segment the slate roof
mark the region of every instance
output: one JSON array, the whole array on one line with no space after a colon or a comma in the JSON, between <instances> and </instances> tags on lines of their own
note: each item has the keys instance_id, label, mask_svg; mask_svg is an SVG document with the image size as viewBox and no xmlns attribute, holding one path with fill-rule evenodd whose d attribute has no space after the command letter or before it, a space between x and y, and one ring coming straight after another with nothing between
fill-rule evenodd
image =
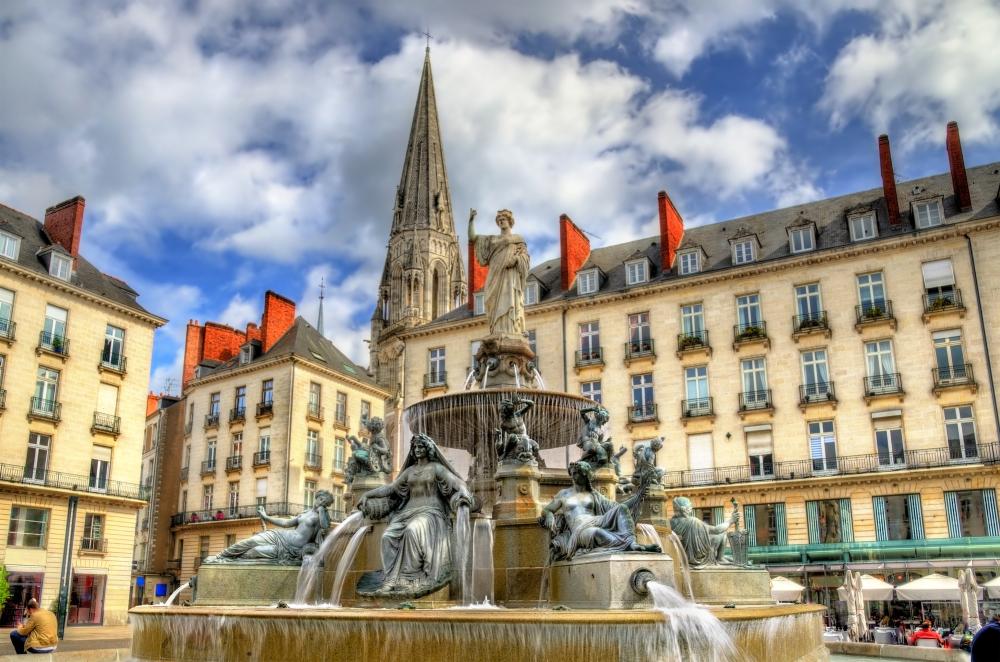
<instances>
[{"instance_id":1,"label":"slate roof","mask_svg":"<svg viewBox=\"0 0 1000 662\"><path fill-rule=\"evenodd\" d=\"M889 228L885 201L882 187L686 229L679 250L701 248L706 256L700 273L717 271L733 267L730 241L740 236L756 235L760 245L755 263L791 257L787 229L806 219L816 225L816 252L852 244L847 218L848 214L872 209L876 211L879 239L915 232L909 203L942 196L946 224L1000 215L1000 161L967 169L973 211L959 212L949 172L897 184L901 221L900 229ZM599 293L627 290L624 262L638 252L649 257L653 265L649 282L661 282L692 277L678 275L676 263L672 270L665 272L660 269L659 240L656 236L593 249L582 270L598 266L604 274ZM561 288L559 257L534 266L530 273L546 286L539 303L577 296L575 284L565 291ZM471 317L471 311L463 306L438 317L434 322L447 322Z\"/></svg>"},{"instance_id":2,"label":"slate roof","mask_svg":"<svg viewBox=\"0 0 1000 662\"><path fill-rule=\"evenodd\" d=\"M53 250L67 254L66 250L51 240L45 231L42 222L0 203L0 230L20 237L20 247L17 262L21 267L40 274L48 275L48 269L39 254ZM70 283L87 291L144 314L153 315L137 302L138 293L122 280L103 273L81 255L77 255L76 268Z\"/></svg>"},{"instance_id":3,"label":"slate roof","mask_svg":"<svg viewBox=\"0 0 1000 662\"><path fill-rule=\"evenodd\" d=\"M367 369L353 362L330 341L302 317L298 315L288 331L277 340L268 351L254 359L251 363L286 355L293 355L322 366L355 380L377 387L374 377L368 374ZM203 362L200 377L225 373L240 368L239 355L227 361L213 366Z\"/></svg>"}]
</instances>

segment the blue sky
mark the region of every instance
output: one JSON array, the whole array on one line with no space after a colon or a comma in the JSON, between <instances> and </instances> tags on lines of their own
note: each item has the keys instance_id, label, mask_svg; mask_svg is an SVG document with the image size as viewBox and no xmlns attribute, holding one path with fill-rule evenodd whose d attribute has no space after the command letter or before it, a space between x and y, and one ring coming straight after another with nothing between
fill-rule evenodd
<instances>
[{"instance_id":1,"label":"blue sky","mask_svg":"<svg viewBox=\"0 0 1000 662\"><path fill-rule=\"evenodd\" d=\"M601 245L655 233L655 191L667 189L690 226L880 185L875 136L889 132L899 180L945 171L944 124L959 120L968 165L1000 160L1000 58L995 57L1000 11L996 0L755 0L577 0L298 2L259 0L77 2L6 0L0 6L0 201L40 218L46 206L79 193L87 198L83 252L101 268L130 282L146 307L172 320L157 334L152 389L178 381L184 326L189 318L241 324L259 318L263 291L271 288L298 301L300 312L314 323L320 277L328 283L325 326L328 336L363 365L367 361L365 340L405 146L428 29L453 204L460 227L467 209L512 208L536 262L556 254L557 216L565 211Z\"/></svg>"}]
</instances>

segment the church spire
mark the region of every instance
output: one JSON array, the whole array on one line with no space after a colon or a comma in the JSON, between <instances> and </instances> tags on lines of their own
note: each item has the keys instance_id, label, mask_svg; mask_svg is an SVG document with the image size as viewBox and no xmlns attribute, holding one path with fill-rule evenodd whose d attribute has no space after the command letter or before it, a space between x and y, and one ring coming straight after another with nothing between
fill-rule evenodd
<instances>
[{"instance_id":1,"label":"church spire","mask_svg":"<svg viewBox=\"0 0 1000 662\"><path fill-rule=\"evenodd\" d=\"M325 283L325 277L321 277L321 282L319 290L319 302L317 326L316 328L320 335L324 335L324 314L323 307Z\"/></svg>"}]
</instances>

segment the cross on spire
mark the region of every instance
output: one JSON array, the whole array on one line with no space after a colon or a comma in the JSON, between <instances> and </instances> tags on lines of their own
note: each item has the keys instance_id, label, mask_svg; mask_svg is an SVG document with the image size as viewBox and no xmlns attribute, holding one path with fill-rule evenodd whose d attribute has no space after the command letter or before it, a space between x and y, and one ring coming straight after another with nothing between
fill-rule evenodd
<instances>
[{"instance_id":1,"label":"cross on spire","mask_svg":"<svg viewBox=\"0 0 1000 662\"><path fill-rule=\"evenodd\" d=\"M429 52L429 45L431 38L432 40L432 35L427 31L423 31L419 34L422 34L426 39L426 51Z\"/></svg>"},{"instance_id":2,"label":"cross on spire","mask_svg":"<svg viewBox=\"0 0 1000 662\"><path fill-rule=\"evenodd\" d=\"M324 320L323 305L325 285L325 277L321 277L320 291L319 296L319 303L317 327L317 331L322 335L324 335Z\"/></svg>"}]
</instances>

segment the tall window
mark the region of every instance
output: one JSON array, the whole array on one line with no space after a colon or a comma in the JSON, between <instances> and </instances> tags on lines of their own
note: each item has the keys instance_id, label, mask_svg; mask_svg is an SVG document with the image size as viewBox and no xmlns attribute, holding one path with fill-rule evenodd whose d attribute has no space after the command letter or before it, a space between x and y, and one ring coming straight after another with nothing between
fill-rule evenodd
<instances>
[{"instance_id":1,"label":"tall window","mask_svg":"<svg viewBox=\"0 0 1000 662\"><path fill-rule=\"evenodd\" d=\"M819 283L812 283L795 287L796 307L800 322L822 320L822 305L820 287Z\"/></svg>"},{"instance_id":2,"label":"tall window","mask_svg":"<svg viewBox=\"0 0 1000 662\"><path fill-rule=\"evenodd\" d=\"M13 328L12 325L12 312L14 301L14 292L0 287L0 337L11 337Z\"/></svg>"},{"instance_id":3,"label":"tall window","mask_svg":"<svg viewBox=\"0 0 1000 662\"><path fill-rule=\"evenodd\" d=\"M186 468L190 466L192 448L192 444L187 444L185 447L183 463L183 467Z\"/></svg>"},{"instance_id":4,"label":"tall window","mask_svg":"<svg viewBox=\"0 0 1000 662\"><path fill-rule=\"evenodd\" d=\"M876 217L874 212L868 213L850 217L849 222L851 237L852 241L861 241L877 237L877 230Z\"/></svg>"},{"instance_id":5,"label":"tall window","mask_svg":"<svg viewBox=\"0 0 1000 662\"><path fill-rule=\"evenodd\" d=\"M24 473L25 480L31 482L44 482L46 477L47 467L51 445L51 436L33 432L29 436Z\"/></svg>"},{"instance_id":6,"label":"tall window","mask_svg":"<svg viewBox=\"0 0 1000 662\"><path fill-rule=\"evenodd\" d=\"M738 328L738 334L751 329L759 329L762 320L762 316L760 302L760 295L755 293L736 297L736 301Z\"/></svg>"},{"instance_id":7,"label":"tall window","mask_svg":"<svg viewBox=\"0 0 1000 662\"><path fill-rule=\"evenodd\" d=\"M596 269L591 269L579 272L577 276L578 294L590 294L598 291L598 273Z\"/></svg>"},{"instance_id":8,"label":"tall window","mask_svg":"<svg viewBox=\"0 0 1000 662\"><path fill-rule=\"evenodd\" d=\"M307 432L306 447L306 453L308 458L314 458L318 456L320 448L319 435L319 431L314 429L309 429Z\"/></svg>"},{"instance_id":9,"label":"tall window","mask_svg":"<svg viewBox=\"0 0 1000 662\"><path fill-rule=\"evenodd\" d=\"M92 456L90 472L90 482L89 486L91 490L102 492L106 491L110 472L111 452L111 448L99 446L94 446L92 450Z\"/></svg>"},{"instance_id":10,"label":"tall window","mask_svg":"<svg viewBox=\"0 0 1000 662\"><path fill-rule=\"evenodd\" d=\"M7 540L8 546L42 548L46 547L49 511L45 509L32 508L23 506L13 506L11 510Z\"/></svg>"},{"instance_id":11,"label":"tall window","mask_svg":"<svg viewBox=\"0 0 1000 662\"><path fill-rule=\"evenodd\" d=\"M40 366L37 372L35 395L32 404L32 411L39 413L52 415L55 413L58 394L59 380L59 372L46 367Z\"/></svg>"},{"instance_id":12,"label":"tall window","mask_svg":"<svg viewBox=\"0 0 1000 662\"><path fill-rule=\"evenodd\" d=\"M258 452L262 461L269 461L270 445L270 427L264 427L259 430Z\"/></svg>"},{"instance_id":13,"label":"tall window","mask_svg":"<svg viewBox=\"0 0 1000 662\"><path fill-rule=\"evenodd\" d=\"M773 444L772 433L770 429L758 429L745 431L751 478L765 478L773 476Z\"/></svg>"},{"instance_id":14,"label":"tall window","mask_svg":"<svg viewBox=\"0 0 1000 662\"><path fill-rule=\"evenodd\" d=\"M530 348L535 355L535 362L537 366L538 360L537 335L535 329L530 329L525 332L525 334L529 344ZM476 349L478 352L478 347ZM475 351L473 355L475 355Z\"/></svg>"},{"instance_id":15,"label":"tall window","mask_svg":"<svg viewBox=\"0 0 1000 662\"><path fill-rule=\"evenodd\" d=\"M767 381L765 362L763 357L740 360L743 392L743 404L745 408L750 409L766 408L768 406Z\"/></svg>"},{"instance_id":16,"label":"tall window","mask_svg":"<svg viewBox=\"0 0 1000 662\"><path fill-rule=\"evenodd\" d=\"M949 537L955 538L962 537L994 537L1000 535L1000 520L998 514L996 492L993 488L982 490L968 490L949 492L945 492L945 506L948 524Z\"/></svg>"},{"instance_id":17,"label":"tall window","mask_svg":"<svg viewBox=\"0 0 1000 662\"><path fill-rule=\"evenodd\" d=\"M312 508L314 505L317 488L317 481L309 480L304 481L304 505L308 508Z\"/></svg>"},{"instance_id":18,"label":"tall window","mask_svg":"<svg viewBox=\"0 0 1000 662\"><path fill-rule=\"evenodd\" d=\"M961 333L960 329L935 332L933 337L937 375L939 383L947 383L951 381L963 381L968 378Z\"/></svg>"},{"instance_id":19,"label":"tall window","mask_svg":"<svg viewBox=\"0 0 1000 662\"><path fill-rule=\"evenodd\" d=\"M207 440L206 449L206 468L210 470L216 466L217 448L217 442L215 438L211 438Z\"/></svg>"},{"instance_id":20,"label":"tall window","mask_svg":"<svg viewBox=\"0 0 1000 662\"><path fill-rule=\"evenodd\" d=\"M753 240L743 240L734 243L732 248L733 252L733 263L737 265L752 262L754 259Z\"/></svg>"},{"instance_id":21,"label":"tall window","mask_svg":"<svg viewBox=\"0 0 1000 662\"><path fill-rule=\"evenodd\" d=\"M655 404L653 382L653 378L652 374L647 373L639 375L633 375L631 379L632 388L633 416L641 418L646 417L653 416L655 412Z\"/></svg>"},{"instance_id":22,"label":"tall window","mask_svg":"<svg viewBox=\"0 0 1000 662\"><path fill-rule=\"evenodd\" d=\"M262 506L266 505L267 499L267 477L262 478L257 478L255 484L255 504L258 506Z\"/></svg>"},{"instance_id":23,"label":"tall window","mask_svg":"<svg viewBox=\"0 0 1000 662\"><path fill-rule=\"evenodd\" d=\"M336 392L336 406L335 417L336 421L343 424L347 421L348 395L342 392Z\"/></svg>"},{"instance_id":24,"label":"tall window","mask_svg":"<svg viewBox=\"0 0 1000 662\"><path fill-rule=\"evenodd\" d=\"M209 411L209 415L217 419L219 415L221 404L221 394L217 392L210 395Z\"/></svg>"},{"instance_id":25,"label":"tall window","mask_svg":"<svg viewBox=\"0 0 1000 662\"><path fill-rule=\"evenodd\" d=\"M106 366L118 369L123 368L125 330L111 325L107 325L102 356L102 363Z\"/></svg>"},{"instance_id":26,"label":"tall window","mask_svg":"<svg viewBox=\"0 0 1000 662\"><path fill-rule=\"evenodd\" d=\"M744 505L744 511L745 525L749 535L748 543L752 546L770 546L787 544L787 528L784 502L764 504Z\"/></svg>"},{"instance_id":27,"label":"tall window","mask_svg":"<svg viewBox=\"0 0 1000 662\"><path fill-rule=\"evenodd\" d=\"M810 454L812 461L812 468L814 472L835 471L837 467L836 441L833 420L813 421L808 424Z\"/></svg>"},{"instance_id":28,"label":"tall window","mask_svg":"<svg viewBox=\"0 0 1000 662\"><path fill-rule=\"evenodd\" d=\"M862 274L857 276L857 283L860 308L863 316L872 313L880 315L887 311L884 281L884 276L882 272Z\"/></svg>"},{"instance_id":29,"label":"tall window","mask_svg":"<svg viewBox=\"0 0 1000 662\"><path fill-rule=\"evenodd\" d=\"M202 510L210 510L213 504L214 486L213 484L205 484L203 487Z\"/></svg>"},{"instance_id":30,"label":"tall window","mask_svg":"<svg viewBox=\"0 0 1000 662\"><path fill-rule=\"evenodd\" d=\"M239 503L239 492L240 485L238 481L229 482L228 498L229 516L234 516L238 513Z\"/></svg>"},{"instance_id":31,"label":"tall window","mask_svg":"<svg viewBox=\"0 0 1000 662\"><path fill-rule=\"evenodd\" d=\"M339 469L344 469L345 465L346 445L345 439L341 437L335 438L334 451L334 468Z\"/></svg>"},{"instance_id":32,"label":"tall window","mask_svg":"<svg viewBox=\"0 0 1000 662\"><path fill-rule=\"evenodd\" d=\"M245 414L246 406L246 385L242 385L235 388L235 409L238 414Z\"/></svg>"},{"instance_id":33,"label":"tall window","mask_svg":"<svg viewBox=\"0 0 1000 662\"><path fill-rule=\"evenodd\" d=\"M709 393L709 386L706 366L685 367L685 377L686 411L689 415L696 415L709 412L710 408Z\"/></svg>"},{"instance_id":34,"label":"tall window","mask_svg":"<svg viewBox=\"0 0 1000 662\"><path fill-rule=\"evenodd\" d=\"M801 356L803 383L803 393L805 399L818 400L828 399L831 392L829 381L829 373L827 361L827 354L825 349L802 351Z\"/></svg>"},{"instance_id":35,"label":"tall window","mask_svg":"<svg viewBox=\"0 0 1000 662\"><path fill-rule=\"evenodd\" d=\"M696 483L706 483L712 480L714 472L714 453L712 433L688 434L688 462L690 481Z\"/></svg>"},{"instance_id":36,"label":"tall window","mask_svg":"<svg viewBox=\"0 0 1000 662\"><path fill-rule=\"evenodd\" d=\"M199 558L198 556L199 565L209 556L210 552L210 536L199 536Z\"/></svg>"},{"instance_id":37,"label":"tall window","mask_svg":"<svg viewBox=\"0 0 1000 662\"><path fill-rule=\"evenodd\" d=\"M813 250L815 248L814 233L814 229L812 226L795 228L789 231L789 235L790 249L792 253L799 253Z\"/></svg>"},{"instance_id":38,"label":"tall window","mask_svg":"<svg viewBox=\"0 0 1000 662\"><path fill-rule=\"evenodd\" d=\"M626 268L627 284L632 285L642 283L648 281L647 259L631 261L626 263Z\"/></svg>"},{"instance_id":39,"label":"tall window","mask_svg":"<svg viewBox=\"0 0 1000 662\"><path fill-rule=\"evenodd\" d=\"M20 238L8 233L0 231L0 257L1 257L16 261L18 259Z\"/></svg>"},{"instance_id":40,"label":"tall window","mask_svg":"<svg viewBox=\"0 0 1000 662\"><path fill-rule=\"evenodd\" d=\"M853 541L852 520L849 499L826 499L806 502L807 525L809 542L824 544L848 542Z\"/></svg>"},{"instance_id":41,"label":"tall window","mask_svg":"<svg viewBox=\"0 0 1000 662\"><path fill-rule=\"evenodd\" d=\"M976 430L972 407L968 404L963 406L949 407L944 408L945 430L948 443L950 459L957 460L978 457L978 451Z\"/></svg>"},{"instance_id":42,"label":"tall window","mask_svg":"<svg viewBox=\"0 0 1000 662\"><path fill-rule=\"evenodd\" d=\"M271 405L273 402L273 379L267 379L262 382L261 397L261 402L266 405Z\"/></svg>"},{"instance_id":43,"label":"tall window","mask_svg":"<svg viewBox=\"0 0 1000 662\"><path fill-rule=\"evenodd\" d=\"M597 381L581 382L581 395L591 399L598 403L601 403L602 394L601 389L601 381Z\"/></svg>"},{"instance_id":44,"label":"tall window","mask_svg":"<svg viewBox=\"0 0 1000 662\"><path fill-rule=\"evenodd\" d=\"M446 375L446 355L444 347L440 347L429 350L429 377L430 383L437 384L444 383Z\"/></svg>"},{"instance_id":45,"label":"tall window","mask_svg":"<svg viewBox=\"0 0 1000 662\"><path fill-rule=\"evenodd\" d=\"M628 316L629 334L630 349L631 353L649 352L652 348L651 343L651 336L649 312L635 313Z\"/></svg>"},{"instance_id":46,"label":"tall window","mask_svg":"<svg viewBox=\"0 0 1000 662\"><path fill-rule=\"evenodd\" d=\"M232 438L232 456L238 456L242 455L242 451L243 435L242 431L233 433Z\"/></svg>"},{"instance_id":47,"label":"tall window","mask_svg":"<svg viewBox=\"0 0 1000 662\"><path fill-rule=\"evenodd\" d=\"M869 382L867 389L868 393L893 392L899 389L898 379L895 368L891 340L880 340L865 343L865 349L866 363Z\"/></svg>"},{"instance_id":48,"label":"tall window","mask_svg":"<svg viewBox=\"0 0 1000 662\"><path fill-rule=\"evenodd\" d=\"M599 322L593 321L580 324L579 327L581 360L586 361L599 360L601 355Z\"/></svg>"},{"instance_id":49,"label":"tall window","mask_svg":"<svg viewBox=\"0 0 1000 662\"><path fill-rule=\"evenodd\" d=\"M682 332L685 336L694 337L701 339L705 328L703 306L701 303L681 306L681 324Z\"/></svg>"},{"instance_id":50,"label":"tall window","mask_svg":"<svg viewBox=\"0 0 1000 662\"><path fill-rule=\"evenodd\" d=\"M679 254L679 274L684 275L696 273L700 271L700 255L698 251L693 250Z\"/></svg>"},{"instance_id":51,"label":"tall window","mask_svg":"<svg viewBox=\"0 0 1000 662\"><path fill-rule=\"evenodd\" d=\"M940 200L932 200L930 201L913 203L913 209L916 220L916 226L919 228L926 228L940 225L943 221L943 212Z\"/></svg>"},{"instance_id":52,"label":"tall window","mask_svg":"<svg viewBox=\"0 0 1000 662\"><path fill-rule=\"evenodd\" d=\"M955 301L955 280L952 262L948 259L926 262L922 264L922 275L926 298L926 304L929 309L953 305Z\"/></svg>"},{"instance_id":53,"label":"tall window","mask_svg":"<svg viewBox=\"0 0 1000 662\"><path fill-rule=\"evenodd\" d=\"M104 529L104 515L92 513L86 513L81 544L82 549L100 550L102 546L102 541Z\"/></svg>"},{"instance_id":54,"label":"tall window","mask_svg":"<svg viewBox=\"0 0 1000 662\"><path fill-rule=\"evenodd\" d=\"M309 386L308 405L308 411L310 415L319 416L321 409L321 384L314 382L310 382Z\"/></svg>"},{"instance_id":55,"label":"tall window","mask_svg":"<svg viewBox=\"0 0 1000 662\"><path fill-rule=\"evenodd\" d=\"M361 425L364 426L367 421L371 418L371 404L369 401L361 400L360 407Z\"/></svg>"},{"instance_id":56,"label":"tall window","mask_svg":"<svg viewBox=\"0 0 1000 662\"><path fill-rule=\"evenodd\" d=\"M886 467L906 465L902 430L899 426L880 429L875 430L875 443L880 466Z\"/></svg>"},{"instance_id":57,"label":"tall window","mask_svg":"<svg viewBox=\"0 0 1000 662\"><path fill-rule=\"evenodd\" d=\"M46 348L58 352L63 352L65 347L66 327L68 310L52 305L47 305L41 341L41 345Z\"/></svg>"}]
</instances>

